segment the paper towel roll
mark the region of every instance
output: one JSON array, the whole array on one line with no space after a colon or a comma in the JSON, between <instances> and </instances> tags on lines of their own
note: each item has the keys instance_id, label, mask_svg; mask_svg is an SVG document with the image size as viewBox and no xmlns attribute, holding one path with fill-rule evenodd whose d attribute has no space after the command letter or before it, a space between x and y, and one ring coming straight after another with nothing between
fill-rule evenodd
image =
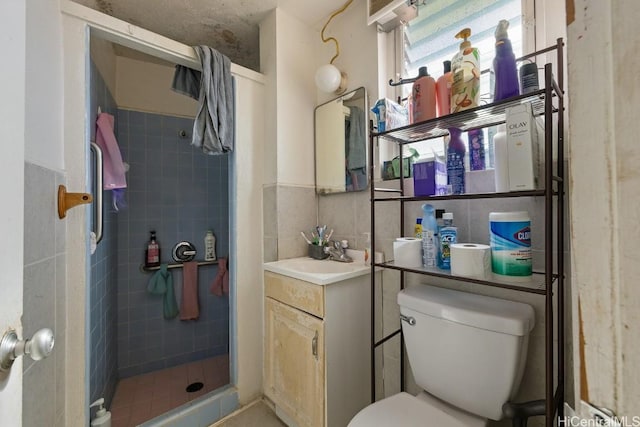
<instances>
[{"instance_id":1,"label":"paper towel roll","mask_svg":"<svg viewBox=\"0 0 640 427\"><path fill-rule=\"evenodd\" d=\"M451 244L450 250L451 252L451 275L458 276L471 277L481 279L487 279L491 277L491 251L490 246L482 244L466 243Z\"/></svg>"},{"instance_id":2,"label":"paper towel roll","mask_svg":"<svg viewBox=\"0 0 640 427\"><path fill-rule=\"evenodd\" d=\"M403 238L398 238L393 242L394 260L394 265L409 268L416 268L422 266L422 240L414 237L401 237Z\"/></svg>"}]
</instances>

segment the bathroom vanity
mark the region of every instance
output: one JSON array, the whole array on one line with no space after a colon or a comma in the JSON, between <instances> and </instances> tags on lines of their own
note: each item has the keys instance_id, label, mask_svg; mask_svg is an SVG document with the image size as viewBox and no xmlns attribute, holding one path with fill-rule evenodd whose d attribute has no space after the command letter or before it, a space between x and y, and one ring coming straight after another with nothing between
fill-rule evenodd
<instances>
[{"instance_id":1,"label":"bathroom vanity","mask_svg":"<svg viewBox=\"0 0 640 427\"><path fill-rule=\"evenodd\" d=\"M287 425L302 427L345 426L358 411L370 403L371 390L370 315L371 306L370 267L357 262L347 264L326 260L313 260L309 258L297 258L264 264L265 306L264 393L275 405L276 413Z\"/></svg>"}]
</instances>

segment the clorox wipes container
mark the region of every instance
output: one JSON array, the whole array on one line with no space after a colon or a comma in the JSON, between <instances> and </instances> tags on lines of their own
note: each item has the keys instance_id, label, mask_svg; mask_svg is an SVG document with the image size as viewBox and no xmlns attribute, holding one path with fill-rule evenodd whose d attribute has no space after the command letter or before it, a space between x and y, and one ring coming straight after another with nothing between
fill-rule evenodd
<instances>
[{"instance_id":1,"label":"clorox wipes container","mask_svg":"<svg viewBox=\"0 0 640 427\"><path fill-rule=\"evenodd\" d=\"M490 228L490 240L492 269L493 273L506 276L510 276L509 280L529 280L532 274L531 229L531 224L528 212L521 211L519 212L493 212L489 214Z\"/></svg>"}]
</instances>

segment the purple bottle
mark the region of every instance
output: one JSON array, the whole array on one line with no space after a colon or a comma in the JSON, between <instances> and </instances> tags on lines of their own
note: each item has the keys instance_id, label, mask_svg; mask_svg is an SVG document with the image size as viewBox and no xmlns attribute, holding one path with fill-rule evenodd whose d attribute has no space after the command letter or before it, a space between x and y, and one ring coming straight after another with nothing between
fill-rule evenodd
<instances>
[{"instance_id":1,"label":"purple bottle","mask_svg":"<svg viewBox=\"0 0 640 427\"><path fill-rule=\"evenodd\" d=\"M519 86L517 69L514 55L507 31L509 24L508 20L500 20L495 32L496 44L495 42L496 51L496 55L493 61L493 67L495 83L494 86L494 102L519 95Z\"/></svg>"},{"instance_id":2,"label":"purple bottle","mask_svg":"<svg viewBox=\"0 0 640 427\"><path fill-rule=\"evenodd\" d=\"M451 188L452 194L465 194L465 169L464 158L466 149L461 137L461 130L457 128L449 128L450 139L447 148L447 170L448 184Z\"/></svg>"}]
</instances>

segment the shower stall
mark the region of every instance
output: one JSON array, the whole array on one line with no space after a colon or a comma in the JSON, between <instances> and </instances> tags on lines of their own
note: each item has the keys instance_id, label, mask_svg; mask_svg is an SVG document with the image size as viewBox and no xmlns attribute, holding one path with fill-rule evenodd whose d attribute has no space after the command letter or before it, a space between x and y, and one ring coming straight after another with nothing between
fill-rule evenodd
<instances>
[{"instance_id":1,"label":"shower stall","mask_svg":"<svg viewBox=\"0 0 640 427\"><path fill-rule=\"evenodd\" d=\"M88 226L91 232L101 227L102 235L90 257L88 366L89 370L89 403L103 396L117 425L139 425L163 414L179 411L182 404L199 401L230 384L229 339L229 295L214 295L211 288L219 270L216 263L204 263L198 267L197 281L199 314L198 320L181 320L180 315L166 319L163 313L164 297L148 291L149 281L157 271L143 267L145 250L151 230L155 231L161 250L161 263L173 263L170 268L177 304L181 303L183 282L182 265L172 259L172 249L178 242L190 242L196 249L195 261L204 258L204 238L208 229L215 233L217 258L228 257L230 250L231 154L210 156L190 145L193 119L157 108L154 112L128 105L118 105L117 96L109 86L109 67L100 66L103 56L112 54L110 44L92 39L88 116L90 120L90 141L95 141L95 124L98 113L110 113L115 119L115 133L124 162L128 165L125 205L114 202L113 192L94 187L101 166L93 154L87 184L95 193L102 192L102 215L93 214ZM127 66L144 70L141 75L150 77L154 73L166 73L171 65L118 56L113 58L118 68ZM116 73L119 84L143 86L150 83L129 82L122 83L120 79L136 79L136 73L121 73L119 69ZM154 92L170 91L170 79L164 87L157 87Z\"/></svg>"}]
</instances>

